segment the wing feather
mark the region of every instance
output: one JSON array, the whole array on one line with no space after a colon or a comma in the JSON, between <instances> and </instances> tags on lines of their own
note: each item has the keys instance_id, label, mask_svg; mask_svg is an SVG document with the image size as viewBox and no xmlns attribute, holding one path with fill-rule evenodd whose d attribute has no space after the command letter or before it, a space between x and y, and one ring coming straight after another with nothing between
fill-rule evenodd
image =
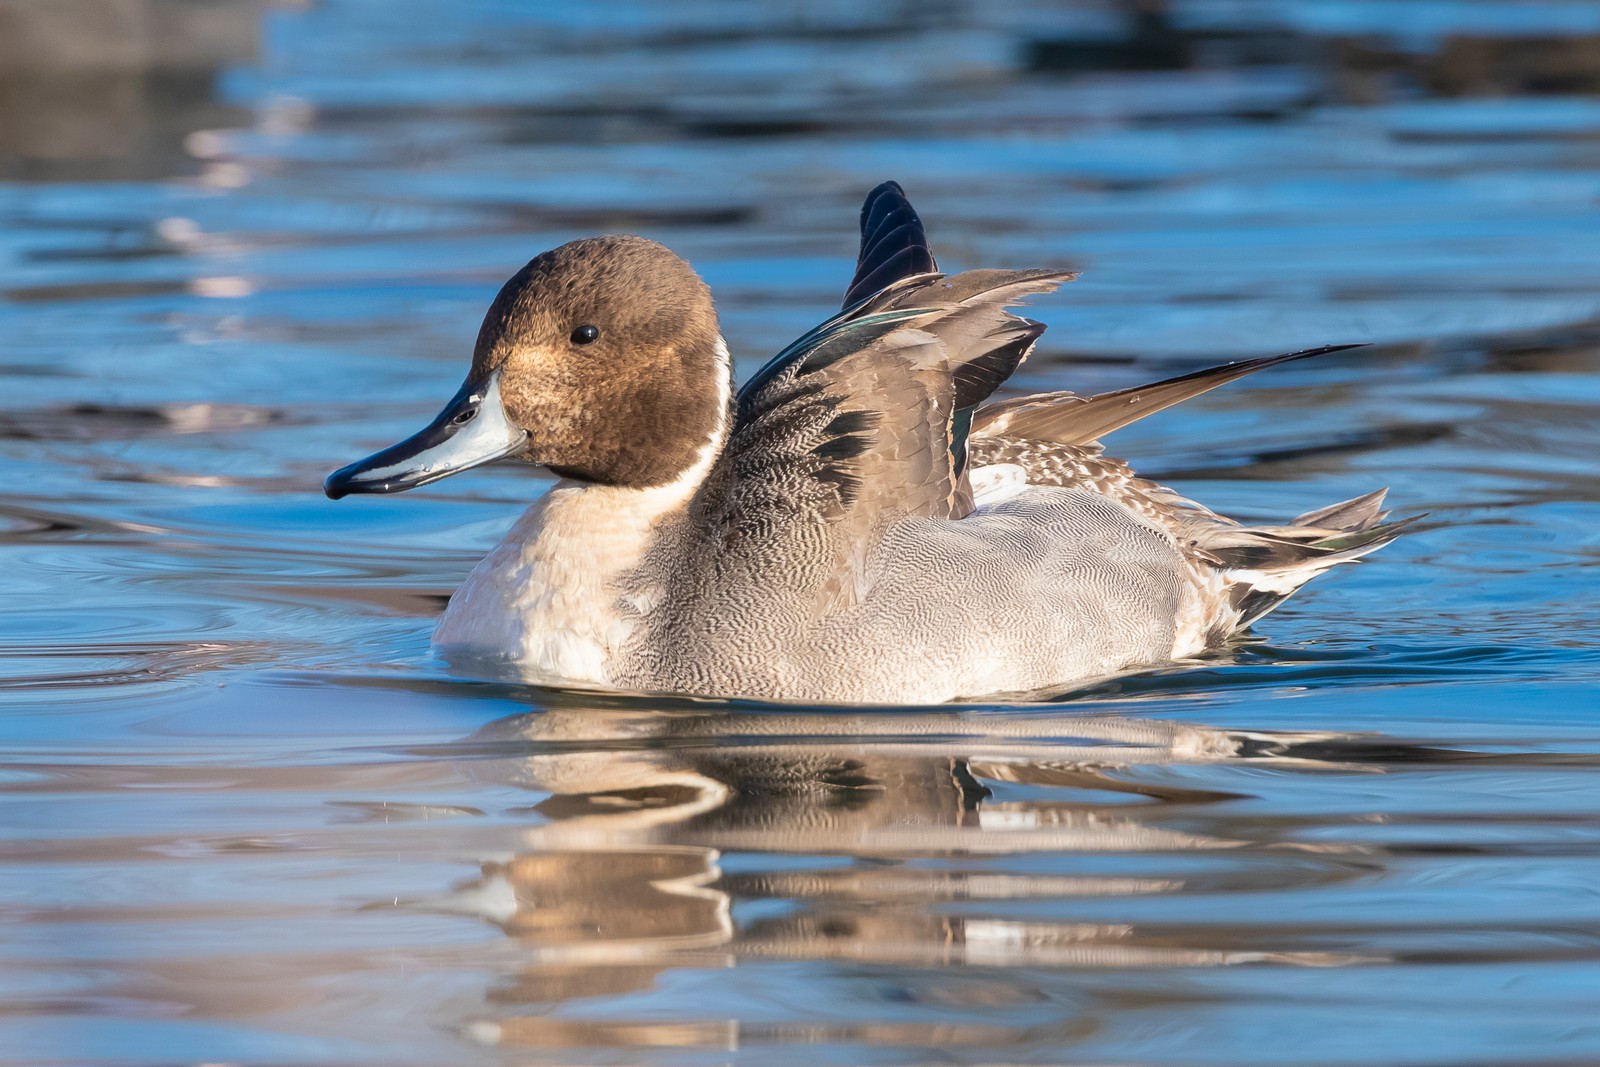
<instances>
[{"instance_id":1,"label":"wing feather","mask_svg":"<svg viewBox=\"0 0 1600 1067\"><path fill-rule=\"evenodd\" d=\"M1245 360L1206 369L1149 384L1086 397L1067 392L1042 393L1013 399L983 407L974 415L973 435L1077 445L1089 444L1133 422L1255 372L1285 363L1360 347L1357 343L1321 347L1276 356Z\"/></svg>"},{"instance_id":2,"label":"wing feather","mask_svg":"<svg viewBox=\"0 0 1600 1067\"><path fill-rule=\"evenodd\" d=\"M938 268L928 244L922 223L898 183L889 180L872 189L864 204L860 216L861 243L855 275L845 294L843 305L847 309L874 295L893 282L912 276L937 272Z\"/></svg>"},{"instance_id":3,"label":"wing feather","mask_svg":"<svg viewBox=\"0 0 1600 1067\"><path fill-rule=\"evenodd\" d=\"M965 472L965 416L995 390L1025 357L1044 327L1005 310L1027 295L1049 291L1074 275L1059 271L987 271L945 279L936 274L901 280L804 335L756 374L739 393L734 426L702 505L723 524L757 523L771 509L800 510L827 524L847 518L867 527L909 516L962 517L971 507Z\"/></svg>"}]
</instances>

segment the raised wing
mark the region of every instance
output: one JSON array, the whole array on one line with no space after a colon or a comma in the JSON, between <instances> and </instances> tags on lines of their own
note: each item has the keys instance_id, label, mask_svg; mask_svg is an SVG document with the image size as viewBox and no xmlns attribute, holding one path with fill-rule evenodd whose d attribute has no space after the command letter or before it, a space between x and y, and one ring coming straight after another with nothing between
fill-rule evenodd
<instances>
[{"instance_id":1,"label":"raised wing","mask_svg":"<svg viewBox=\"0 0 1600 1067\"><path fill-rule=\"evenodd\" d=\"M803 336L757 373L739 394L734 430L702 495L702 520L725 529L758 530L771 521L793 523L797 512L821 524L848 523L851 543L867 544L870 529L907 516L964 517L972 500L963 468L965 418L1013 372L1043 330L1042 325L1009 313L1005 308L1029 295L1049 291L1075 276L1068 271L974 271L951 277L919 275L894 284Z\"/></svg>"},{"instance_id":2,"label":"raised wing","mask_svg":"<svg viewBox=\"0 0 1600 1067\"><path fill-rule=\"evenodd\" d=\"M904 278L936 272L938 268L927 242L922 223L898 183L889 180L872 189L864 203L860 217L861 242L856 271L844 298L843 307L848 309Z\"/></svg>"}]
</instances>

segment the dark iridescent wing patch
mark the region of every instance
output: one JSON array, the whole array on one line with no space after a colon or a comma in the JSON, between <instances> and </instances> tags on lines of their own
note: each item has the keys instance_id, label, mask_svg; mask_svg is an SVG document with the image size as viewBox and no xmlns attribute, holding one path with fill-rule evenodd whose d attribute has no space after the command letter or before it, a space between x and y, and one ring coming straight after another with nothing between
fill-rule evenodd
<instances>
[{"instance_id":1,"label":"dark iridescent wing patch","mask_svg":"<svg viewBox=\"0 0 1600 1067\"><path fill-rule=\"evenodd\" d=\"M850 308L895 282L908 277L938 272L937 265L928 243L921 221L898 183L888 180L869 192L861 212L861 243L855 275L844 297L843 308Z\"/></svg>"}]
</instances>

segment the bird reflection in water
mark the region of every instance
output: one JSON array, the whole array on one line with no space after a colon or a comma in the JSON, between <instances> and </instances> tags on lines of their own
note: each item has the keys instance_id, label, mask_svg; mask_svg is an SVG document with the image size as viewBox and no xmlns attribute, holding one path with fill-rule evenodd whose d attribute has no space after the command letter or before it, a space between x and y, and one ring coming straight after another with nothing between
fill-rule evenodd
<instances>
[{"instance_id":1,"label":"bird reflection in water","mask_svg":"<svg viewBox=\"0 0 1600 1067\"><path fill-rule=\"evenodd\" d=\"M745 967L758 960L922 968L1074 968L1206 967L1258 962L1325 966L1364 961L1352 954L1275 944L1271 931L1241 927L1159 927L1073 918L1074 902L1226 890L1232 885L1329 883L1370 874L1381 859L1358 848L1300 843L1284 827L1214 813L1248 795L1185 785L1184 766L1239 762L1275 766L1329 760L1341 735L1251 733L1129 717L967 712L936 713L697 710L590 706L515 715L492 724L456 748L463 772L480 779L547 795L521 811L530 821L515 854L484 863L480 875L446 896L410 906L475 915L500 927L526 953L470 1036L506 1046L736 1046L756 1040L798 1040L726 1019L661 1022L564 1018L555 1009L575 1001L648 991L668 969ZM860 1023L835 1038L869 1042L988 1042L983 1034L909 1034L906 1023ZM1196 862L1197 855L1222 853L1221 862Z\"/></svg>"}]
</instances>

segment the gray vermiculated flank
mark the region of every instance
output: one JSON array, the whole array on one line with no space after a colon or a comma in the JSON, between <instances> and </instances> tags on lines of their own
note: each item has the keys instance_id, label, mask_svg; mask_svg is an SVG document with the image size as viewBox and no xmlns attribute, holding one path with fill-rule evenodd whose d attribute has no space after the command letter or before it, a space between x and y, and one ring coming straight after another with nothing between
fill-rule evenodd
<instances>
[{"instance_id":1,"label":"gray vermiculated flank","mask_svg":"<svg viewBox=\"0 0 1600 1067\"><path fill-rule=\"evenodd\" d=\"M1140 522L1114 501L1085 490L1041 489L957 522L935 518L908 518L889 526L866 558L852 561L861 595L830 607L820 598L837 559L837 546L822 527L786 527L788 536L753 538L745 550L724 553L715 567L669 575L647 566L646 581L664 581L665 603L648 621L626 662L627 684L699 692L733 692L781 698L929 701L1000 691L1038 689L1060 681L1109 674L1171 648L1182 589L1182 561L1166 534ZM701 531L679 530L672 541L687 548Z\"/></svg>"}]
</instances>

